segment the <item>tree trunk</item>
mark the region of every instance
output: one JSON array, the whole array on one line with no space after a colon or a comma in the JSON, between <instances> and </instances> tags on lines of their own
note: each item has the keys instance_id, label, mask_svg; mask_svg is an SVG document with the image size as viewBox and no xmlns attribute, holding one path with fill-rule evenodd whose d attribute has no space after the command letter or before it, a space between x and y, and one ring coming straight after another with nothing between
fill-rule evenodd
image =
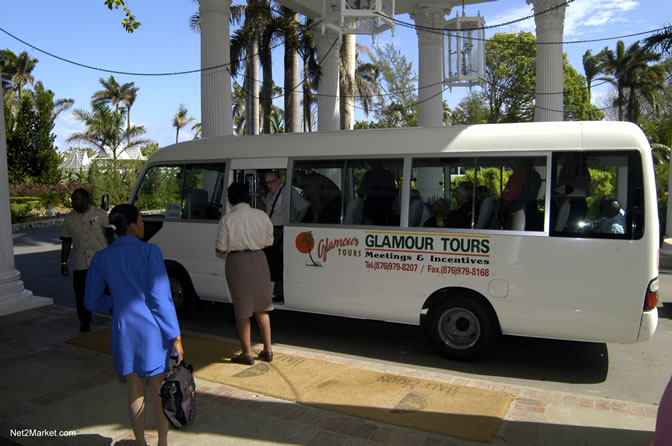
<instances>
[{"instance_id":1,"label":"tree trunk","mask_svg":"<svg viewBox=\"0 0 672 446\"><path fill-rule=\"evenodd\" d=\"M310 85L308 81L308 73L307 62L304 62L303 75L305 80L303 84L303 110L304 132L312 132L311 106L312 102Z\"/></svg>"},{"instance_id":2,"label":"tree trunk","mask_svg":"<svg viewBox=\"0 0 672 446\"><path fill-rule=\"evenodd\" d=\"M272 60L272 50L271 45L272 41L270 36L264 30L262 40L262 47L259 49L260 51L261 64L263 69L263 92L262 96L263 124L263 133L267 134L271 134L271 117L272 111L273 89ZM270 0L263 0L262 6L270 9Z\"/></svg>"},{"instance_id":3,"label":"tree trunk","mask_svg":"<svg viewBox=\"0 0 672 446\"><path fill-rule=\"evenodd\" d=\"M284 57L285 69L284 89L285 93L284 99L285 119L285 131L288 133L297 133L301 131L300 112L299 70L299 58L298 51L290 45L285 44L285 53ZM299 21L298 13L292 12L290 17L293 25L291 32L297 33ZM286 36L284 41L295 40L289 36Z\"/></svg>"},{"instance_id":4,"label":"tree trunk","mask_svg":"<svg viewBox=\"0 0 672 446\"><path fill-rule=\"evenodd\" d=\"M247 100L246 113L246 125L247 129L246 134L251 135L259 135L259 99L258 95L259 89L259 69L258 46L258 41L249 43L247 53L246 75L244 84L246 84L245 91Z\"/></svg>"},{"instance_id":5,"label":"tree trunk","mask_svg":"<svg viewBox=\"0 0 672 446\"><path fill-rule=\"evenodd\" d=\"M340 90L341 94L340 107L340 121L341 130L352 130L354 126L355 83L355 73L356 35L352 34L344 34L341 49L341 63L342 71L340 74Z\"/></svg>"}]
</instances>

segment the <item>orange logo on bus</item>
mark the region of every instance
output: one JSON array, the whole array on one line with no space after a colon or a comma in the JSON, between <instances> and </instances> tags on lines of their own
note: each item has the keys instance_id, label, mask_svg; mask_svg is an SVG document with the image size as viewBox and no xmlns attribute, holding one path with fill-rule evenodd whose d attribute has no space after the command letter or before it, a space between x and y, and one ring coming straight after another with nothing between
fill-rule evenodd
<instances>
[{"instance_id":1,"label":"orange logo on bus","mask_svg":"<svg viewBox=\"0 0 672 446\"><path fill-rule=\"evenodd\" d=\"M311 252L316 244L311 231L306 231L298 234L295 241L296 247L298 251L304 254L308 254L311 262L313 263L308 266L321 266L317 261L316 263L312 257Z\"/></svg>"}]
</instances>

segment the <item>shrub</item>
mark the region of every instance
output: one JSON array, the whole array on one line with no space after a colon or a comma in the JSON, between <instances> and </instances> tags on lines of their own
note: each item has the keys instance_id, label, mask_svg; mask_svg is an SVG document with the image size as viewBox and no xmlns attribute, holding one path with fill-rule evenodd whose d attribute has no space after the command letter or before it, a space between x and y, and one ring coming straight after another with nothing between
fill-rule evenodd
<instances>
[{"instance_id":1,"label":"shrub","mask_svg":"<svg viewBox=\"0 0 672 446\"><path fill-rule=\"evenodd\" d=\"M89 172L92 195L91 202L96 205L100 205L101 198L103 194L108 194L110 198L110 205L112 206L123 203L127 203L131 190L144 163L142 160L101 160L93 160Z\"/></svg>"}]
</instances>

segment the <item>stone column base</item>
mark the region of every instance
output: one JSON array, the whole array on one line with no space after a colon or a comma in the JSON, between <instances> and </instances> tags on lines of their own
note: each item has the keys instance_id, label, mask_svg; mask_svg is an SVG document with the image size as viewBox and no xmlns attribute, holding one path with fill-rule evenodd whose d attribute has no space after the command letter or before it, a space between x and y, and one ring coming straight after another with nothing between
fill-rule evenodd
<instances>
[{"instance_id":1,"label":"stone column base","mask_svg":"<svg viewBox=\"0 0 672 446\"><path fill-rule=\"evenodd\" d=\"M17 270L11 270L0 273L0 316L14 313L39 307L53 304L53 299L49 298L39 297L34 296L31 291L24 289L23 282L19 280L20 274Z\"/></svg>"}]
</instances>

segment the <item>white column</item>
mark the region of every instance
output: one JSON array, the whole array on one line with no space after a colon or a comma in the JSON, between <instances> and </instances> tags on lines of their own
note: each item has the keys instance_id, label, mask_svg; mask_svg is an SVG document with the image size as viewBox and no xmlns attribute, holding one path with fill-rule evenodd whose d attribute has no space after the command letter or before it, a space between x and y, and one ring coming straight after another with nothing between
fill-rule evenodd
<instances>
[{"instance_id":1,"label":"white column","mask_svg":"<svg viewBox=\"0 0 672 446\"><path fill-rule=\"evenodd\" d=\"M536 75L536 98L535 121L563 121L563 101L563 50L562 46L565 9L565 0L526 0L528 4L533 4L535 14L548 11L535 17L537 46ZM549 11L548 10L560 5L561 6Z\"/></svg>"},{"instance_id":2,"label":"white column","mask_svg":"<svg viewBox=\"0 0 672 446\"><path fill-rule=\"evenodd\" d=\"M338 35L334 32L329 30L325 30L324 34L317 32L316 38L318 58L321 66L321 76L318 87L318 131L335 131L340 130L339 89L339 60L341 43Z\"/></svg>"},{"instance_id":3,"label":"white column","mask_svg":"<svg viewBox=\"0 0 672 446\"><path fill-rule=\"evenodd\" d=\"M9 202L9 193L7 159L6 136L4 117L4 112L0 116L0 316L38 307L53 304L52 298L34 297L31 291L24 289L23 283L20 279L20 273L15 269L13 247L13 240L11 226L11 218ZM0 111L4 111L2 93L0 94ZM58 274L58 271L53 271L52 274Z\"/></svg>"},{"instance_id":4,"label":"white column","mask_svg":"<svg viewBox=\"0 0 672 446\"><path fill-rule=\"evenodd\" d=\"M231 79L227 69L230 61L229 28L229 21L231 0L200 0L199 12L200 16L201 40L201 68L205 71L201 71L201 113L202 137L208 137L229 135L233 134L232 119Z\"/></svg>"},{"instance_id":5,"label":"white column","mask_svg":"<svg viewBox=\"0 0 672 446\"><path fill-rule=\"evenodd\" d=\"M442 63L443 41L443 35L439 32L433 32L417 29L418 41L418 59L419 71L418 94L418 126L423 127L435 127L443 125L443 67ZM418 7L410 16L418 26L443 29L445 22L445 16L450 13L450 7Z\"/></svg>"}]
</instances>

